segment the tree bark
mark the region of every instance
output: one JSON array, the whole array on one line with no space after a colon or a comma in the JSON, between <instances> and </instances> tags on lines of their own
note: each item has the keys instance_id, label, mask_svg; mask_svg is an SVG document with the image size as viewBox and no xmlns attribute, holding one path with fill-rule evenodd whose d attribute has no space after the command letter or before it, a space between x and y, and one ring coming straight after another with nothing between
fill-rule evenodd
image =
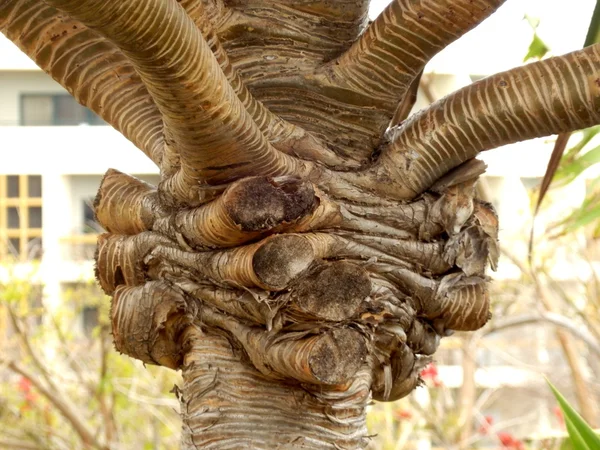
<instances>
[{"instance_id":1,"label":"tree bark","mask_svg":"<svg viewBox=\"0 0 600 450\"><path fill-rule=\"evenodd\" d=\"M365 412L369 400L392 401L409 394L421 382L420 373L443 338L454 330L473 332L490 320L486 267L496 268L498 220L492 206L475 198L474 185L486 166L473 159L480 151L524 139L591 125L600 121L600 46L501 73L461 90L388 130L406 116L418 87L416 78L433 55L489 16L504 0L394 0L377 20L368 24L368 1L224 0L45 0L7 0L0 3L0 28L50 75L132 141L161 168L161 181L156 188L112 169L104 178L94 205L97 218L107 231L98 241L95 273L106 294L112 296L111 318L116 349L146 363L183 370L182 408L184 448L359 449L366 446Z\"/></svg>"},{"instance_id":2,"label":"tree bark","mask_svg":"<svg viewBox=\"0 0 600 450\"><path fill-rule=\"evenodd\" d=\"M252 367L244 357L242 351L224 335L194 327L186 329L184 340L187 351L183 365L183 387L180 396L183 424L182 449L265 449L360 449L365 447L368 440L366 425L366 409L370 396L370 372L366 364L348 384L336 386L326 386L316 392L302 386L272 381Z\"/></svg>"}]
</instances>

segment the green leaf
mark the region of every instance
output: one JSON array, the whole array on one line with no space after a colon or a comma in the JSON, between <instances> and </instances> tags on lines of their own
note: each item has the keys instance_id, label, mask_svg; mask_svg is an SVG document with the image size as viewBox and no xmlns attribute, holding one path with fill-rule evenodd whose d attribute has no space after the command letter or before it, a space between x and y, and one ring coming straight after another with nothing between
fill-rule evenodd
<instances>
[{"instance_id":1,"label":"green leaf","mask_svg":"<svg viewBox=\"0 0 600 450\"><path fill-rule=\"evenodd\" d=\"M534 33L533 37L523 61L526 61L530 59L541 59L548 53L550 49L538 35L536 31L540 23L539 19L525 14L524 18L532 29Z\"/></svg>"},{"instance_id":2,"label":"green leaf","mask_svg":"<svg viewBox=\"0 0 600 450\"><path fill-rule=\"evenodd\" d=\"M600 146L597 146L578 157L572 159L572 161L562 164L555 174L555 182L564 185L570 183L584 171L593 165L600 162Z\"/></svg>"},{"instance_id":3,"label":"green leaf","mask_svg":"<svg viewBox=\"0 0 600 450\"><path fill-rule=\"evenodd\" d=\"M597 220L600 216L600 191L594 187L600 180L598 179L593 181L589 187L592 192L588 193L581 206L575 210L560 222L553 226L553 228L557 229L550 238L555 238L576 230L581 227L588 225Z\"/></svg>"},{"instance_id":4,"label":"green leaf","mask_svg":"<svg viewBox=\"0 0 600 450\"><path fill-rule=\"evenodd\" d=\"M532 40L529 46L527 54L525 56L523 61L526 61L530 59L541 59L548 53L550 49L538 35L534 33Z\"/></svg>"},{"instance_id":5,"label":"green leaf","mask_svg":"<svg viewBox=\"0 0 600 450\"><path fill-rule=\"evenodd\" d=\"M587 225L600 218L600 204L590 209L581 211L570 226L568 228L571 230Z\"/></svg>"},{"instance_id":6,"label":"green leaf","mask_svg":"<svg viewBox=\"0 0 600 450\"><path fill-rule=\"evenodd\" d=\"M586 37L584 46L588 46L600 42L600 1L597 1L592 16Z\"/></svg>"},{"instance_id":7,"label":"green leaf","mask_svg":"<svg viewBox=\"0 0 600 450\"><path fill-rule=\"evenodd\" d=\"M572 445L575 450L596 450L600 449L600 437L594 431L573 408L553 385L549 380L546 380L559 404L564 416L567 429Z\"/></svg>"}]
</instances>

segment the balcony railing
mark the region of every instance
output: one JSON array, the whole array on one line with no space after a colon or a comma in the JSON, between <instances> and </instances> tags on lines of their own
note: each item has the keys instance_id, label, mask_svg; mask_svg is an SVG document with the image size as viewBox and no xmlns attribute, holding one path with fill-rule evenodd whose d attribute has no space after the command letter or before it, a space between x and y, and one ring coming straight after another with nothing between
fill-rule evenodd
<instances>
[{"instance_id":1,"label":"balcony railing","mask_svg":"<svg viewBox=\"0 0 600 450\"><path fill-rule=\"evenodd\" d=\"M68 261L81 262L93 260L96 248L96 244L98 235L93 233L88 234L82 234L66 236L60 239L61 257L62 261Z\"/></svg>"}]
</instances>

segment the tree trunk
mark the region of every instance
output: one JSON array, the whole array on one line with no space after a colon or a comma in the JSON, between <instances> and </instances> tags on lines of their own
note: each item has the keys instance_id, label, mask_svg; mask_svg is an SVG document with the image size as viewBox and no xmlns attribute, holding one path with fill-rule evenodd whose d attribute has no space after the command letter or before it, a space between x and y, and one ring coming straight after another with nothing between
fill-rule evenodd
<instances>
[{"instance_id":1,"label":"tree trunk","mask_svg":"<svg viewBox=\"0 0 600 450\"><path fill-rule=\"evenodd\" d=\"M95 202L96 217L108 232L100 236L96 258L98 281L112 300L111 318L116 349L134 358L183 371L182 407L184 448L362 448L366 445L365 412L369 400L392 401L409 394L420 382L420 371L437 349L440 339L455 330L470 331L481 328L490 318L486 266L497 266L497 218L490 205L475 198L474 187L486 165L474 159L479 152L520 140L581 128L600 122L600 50L598 46L489 77L459 91L406 119L416 98L417 78L434 55L494 12L504 0L393 0L376 20L368 24L368 1L172 0L8 0L0 3L0 30L83 103L131 140L160 168L161 180L156 188L112 169L104 177Z\"/></svg>"},{"instance_id":2,"label":"tree trunk","mask_svg":"<svg viewBox=\"0 0 600 450\"><path fill-rule=\"evenodd\" d=\"M328 448L357 449L364 448L367 441L366 418L366 407L370 392L370 374L367 366L358 372L353 381L346 386L326 387L314 393L300 386L274 381L266 378L244 360L242 352L236 350L227 337L197 329L187 329L185 338L190 350L186 355L183 367L184 382L181 397L182 418L184 422L182 444L185 449L323 449Z\"/></svg>"}]
</instances>

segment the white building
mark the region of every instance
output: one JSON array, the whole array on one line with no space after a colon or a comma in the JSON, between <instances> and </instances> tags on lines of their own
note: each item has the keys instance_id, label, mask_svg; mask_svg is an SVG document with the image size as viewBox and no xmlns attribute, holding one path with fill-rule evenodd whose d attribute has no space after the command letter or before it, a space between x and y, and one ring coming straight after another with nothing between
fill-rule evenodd
<instances>
[{"instance_id":1,"label":"white building","mask_svg":"<svg viewBox=\"0 0 600 450\"><path fill-rule=\"evenodd\" d=\"M158 169L145 155L93 113L76 102L71 95L38 68L9 41L0 35L0 206L0 262L15 258L20 264L9 269L14 277L29 278L31 262L40 262L34 280L44 287L44 300L46 308L53 309L61 300L61 293L75 284L88 281L93 277L92 260L97 230L91 205L102 177L108 168L116 168L154 183L158 181ZM5 266L0 275L5 278L10 274Z\"/></svg>"}]
</instances>

